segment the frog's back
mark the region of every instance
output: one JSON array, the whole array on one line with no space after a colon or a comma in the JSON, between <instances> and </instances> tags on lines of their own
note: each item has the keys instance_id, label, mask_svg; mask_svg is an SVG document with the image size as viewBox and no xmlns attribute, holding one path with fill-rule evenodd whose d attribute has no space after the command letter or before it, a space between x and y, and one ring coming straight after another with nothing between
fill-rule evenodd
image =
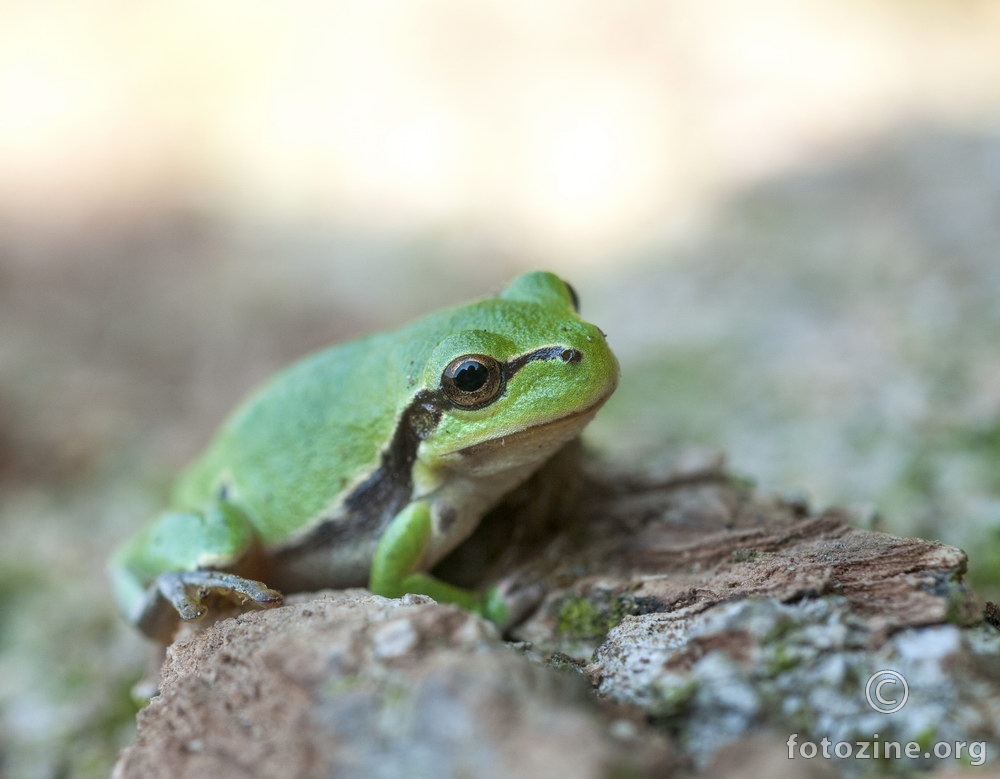
<instances>
[{"instance_id":1,"label":"frog's back","mask_svg":"<svg viewBox=\"0 0 1000 779\"><path fill-rule=\"evenodd\" d=\"M402 388L413 381L422 364L422 341L399 332L369 337L315 353L286 368L248 397L226 420L203 455L190 466L179 481L173 497L178 508L193 507L222 495L244 509L266 543L280 542L314 519L336 509L337 501L379 466L385 443L390 441L406 400Z\"/></svg>"}]
</instances>

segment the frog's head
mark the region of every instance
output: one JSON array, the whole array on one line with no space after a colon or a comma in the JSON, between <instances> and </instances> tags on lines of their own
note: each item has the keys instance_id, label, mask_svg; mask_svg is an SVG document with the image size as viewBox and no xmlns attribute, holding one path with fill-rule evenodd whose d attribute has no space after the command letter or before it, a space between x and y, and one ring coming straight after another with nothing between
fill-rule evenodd
<instances>
[{"instance_id":1,"label":"frog's head","mask_svg":"<svg viewBox=\"0 0 1000 779\"><path fill-rule=\"evenodd\" d=\"M440 417L421 443L418 455L423 462L483 473L540 463L579 433L615 389L619 375L618 364L599 328L579 318L576 294L570 286L552 273L536 272L520 276L496 297L450 311L450 334L434 348L424 370L423 383Z\"/></svg>"}]
</instances>

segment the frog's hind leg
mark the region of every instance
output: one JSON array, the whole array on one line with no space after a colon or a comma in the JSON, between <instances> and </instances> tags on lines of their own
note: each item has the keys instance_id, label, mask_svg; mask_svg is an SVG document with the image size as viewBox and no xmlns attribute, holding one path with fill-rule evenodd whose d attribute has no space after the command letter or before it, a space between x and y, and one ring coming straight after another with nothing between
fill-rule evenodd
<instances>
[{"instance_id":1,"label":"frog's hind leg","mask_svg":"<svg viewBox=\"0 0 1000 779\"><path fill-rule=\"evenodd\" d=\"M179 618L188 621L200 619L208 611L205 602L210 596L221 597L242 605L248 603L264 608L281 605L282 595L262 583L223 570L236 567L249 556L257 544L252 525L238 507L221 502L201 511L170 511L159 515L136 536L116 551L111 560L109 571L116 597L129 619L151 637L166 641L170 639Z\"/></svg>"},{"instance_id":2,"label":"frog's hind leg","mask_svg":"<svg viewBox=\"0 0 1000 779\"><path fill-rule=\"evenodd\" d=\"M243 604L250 601L262 607L281 605L282 597L280 593L259 582L233 574L209 569L199 569L188 571L169 572L158 575L154 585L161 596L174 607L181 619L188 621L200 619L208 609L201 601L210 593L214 593Z\"/></svg>"}]
</instances>

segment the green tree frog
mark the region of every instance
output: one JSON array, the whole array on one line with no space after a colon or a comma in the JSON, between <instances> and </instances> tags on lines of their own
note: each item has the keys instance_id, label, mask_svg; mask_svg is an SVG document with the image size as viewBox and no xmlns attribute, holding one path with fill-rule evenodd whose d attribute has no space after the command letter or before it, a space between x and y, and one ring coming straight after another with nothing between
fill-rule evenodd
<instances>
[{"instance_id":1,"label":"green tree frog","mask_svg":"<svg viewBox=\"0 0 1000 779\"><path fill-rule=\"evenodd\" d=\"M262 608L281 604L281 592L365 585L374 593L394 598L411 592L462 606L502 625L510 617L510 604L501 586L481 592L454 586L430 575L434 565L470 535L485 514L582 430L617 387L618 364L599 328L579 318L573 288L549 272L522 274L495 297L432 314L403 328L316 352L280 372L249 396L226 420L202 455L180 476L169 509L158 515L115 551L108 566L114 594L127 617L149 636L168 641L179 620L199 620L217 598Z\"/></svg>"}]
</instances>

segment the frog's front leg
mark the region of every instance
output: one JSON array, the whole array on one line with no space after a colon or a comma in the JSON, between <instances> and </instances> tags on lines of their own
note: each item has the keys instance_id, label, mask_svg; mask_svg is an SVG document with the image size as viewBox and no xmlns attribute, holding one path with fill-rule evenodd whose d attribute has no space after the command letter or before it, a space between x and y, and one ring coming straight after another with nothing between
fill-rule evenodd
<instances>
[{"instance_id":1,"label":"frog's front leg","mask_svg":"<svg viewBox=\"0 0 1000 779\"><path fill-rule=\"evenodd\" d=\"M159 515L138 534L116 551L110 562L109 570L116 597L128 617L149 636L168 641L179 618L188 621L202 618L208 610L204 602L211 596L221 597L240 604L249 603L264 608L281 605L282 595L262 583L225 571L240 566L257 543L251 523L238 507L221 501L202 511L170 511Z\"/></svg>"},{"instance_id":2,"label":"frog's front leg","mask_svg":"<svg viewBox=\"0 0 1000 779\"><path fill-rule=\"evenodd\" d=\"M510 612L498 589L494 588L482 593L448 584L418 569L433 531L433 523L430 505L425 501L417 501L410 504L394 517L380 539L373 558L370 576L369 588L373 593L387 597L399 597L407 593L428 595L439 602L455 604L477 613L502 626L509 622Z\"/></svg>"}]
</instances>

